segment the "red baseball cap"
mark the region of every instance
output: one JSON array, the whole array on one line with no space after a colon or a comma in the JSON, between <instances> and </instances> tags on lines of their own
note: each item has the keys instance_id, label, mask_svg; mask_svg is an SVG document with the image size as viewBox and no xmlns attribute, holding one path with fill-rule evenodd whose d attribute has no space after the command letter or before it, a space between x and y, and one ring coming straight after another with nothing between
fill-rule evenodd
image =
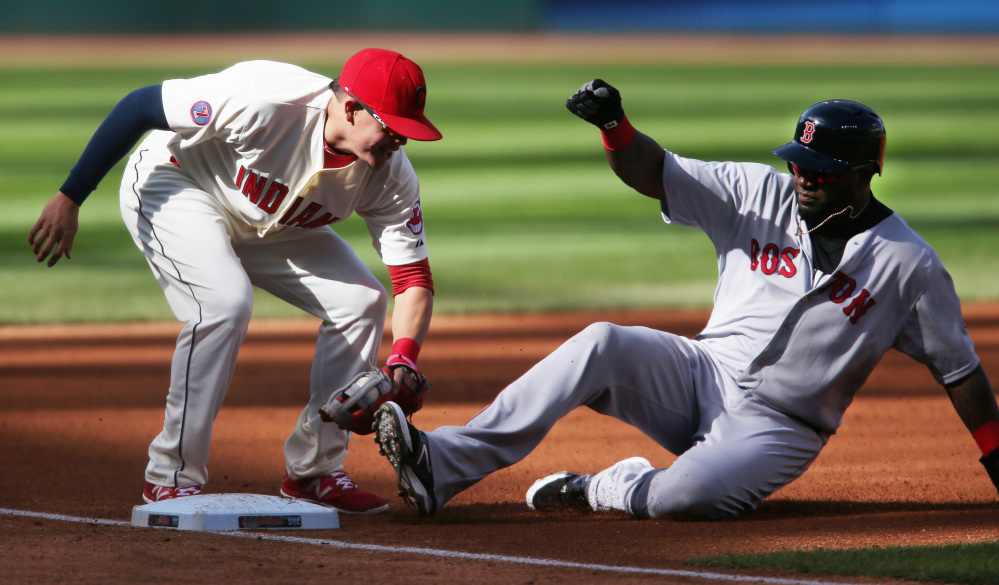
<instances>
[{"instance_id":1,"label":"red baseball cap","mask_svg":"<svg viewBox=\"0 0 999 585\"><path fill-rule=\"evenodd\" d=\"M370 111L374 112L376 118L393 131L409 139L424 141L434 141L442 138L442 134L424 115L427 91L424 75L420 67L412 61L396 52L377 48L370 48L359 51L347 60L339 77L339 85Z\"/></svg>"}]
</instances>

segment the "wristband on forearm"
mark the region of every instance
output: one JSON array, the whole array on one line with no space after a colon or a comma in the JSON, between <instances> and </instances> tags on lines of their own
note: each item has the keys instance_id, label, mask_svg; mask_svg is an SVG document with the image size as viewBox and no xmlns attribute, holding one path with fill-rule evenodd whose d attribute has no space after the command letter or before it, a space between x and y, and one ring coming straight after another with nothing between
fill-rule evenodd
<instances>
[{"instance_id":1,"label":"wristband on forearm","mask_svg":"<svg viewBox=\"0 0 999 585\"><path fill-rule=\"evenodd\" d=\"M601 134L605 148L609 150L620 150L625 148L633 142L636 136L637 132L625 115L617 124L609 128L601 127Z\"/></svg>"},{"instance_id":2,"label":"wristband on forearm","mask_svg":"<svg viewBox=\"0 0 999 585\"><path fill-rule=\"evenodd\" d=\"M398 338L393 344L391 354L386 361L386 365L390 366L401 363L407 365L415 370L417 369L416 363L420 350L420 345L414 340L410 338Z\"/></svg>"}]
</instances>

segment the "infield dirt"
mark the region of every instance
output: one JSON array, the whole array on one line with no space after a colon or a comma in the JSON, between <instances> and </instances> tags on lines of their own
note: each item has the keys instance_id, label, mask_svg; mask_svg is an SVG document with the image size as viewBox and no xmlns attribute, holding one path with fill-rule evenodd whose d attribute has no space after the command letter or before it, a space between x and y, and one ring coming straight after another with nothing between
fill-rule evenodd
<instances>
[{"instance_id":1,"label":"infield dirt","mask_svg":"<svg viewBox=\"0 0 999 585\"><path fill-rule=\"evenodd\" d=\"M532 513L523 502L525 490L537 478L562 468L591 473L628 456L643 455L659 466L668 466L673 457L628 426L582 409L569 415L526 460L490 476L455 499L434 518L418 518L395 496L394 474L369 437L354 437L346 469L360 485L392 499L390 513L373 517L342 516L340 531L307 531L308 536L352 543L415 547L637 567L681 569L690 557L723 552L975 542L999 539L997 495L977 460L977 447L924 367L893 351L884 358L848 411L842 428L807 473L741 520L722 522L633 521L620 516ZM0 508L126 521L140 498L147 444L160 429L176 323L0 327L0 434L5 472L0 476ZM431 558L399 552L356 551L195 533L73 523L49 519L0 515L0 558L6 583L111 583L170 582L271 584L331 579L351 583L409 582L532 583L708 583L712 581L457 559ZM425 407L413 420L421 428L462 423L480 410L500 389L574 333L596 320L640 324L693 336L707 319L701 312L624 312L541 315L448 315L436 317L420 363L435 384ZM282 444L306 398L316 320L254 321L240 358L234 383L215 428L208 492L276 494L283 471ZM970 333L989 373L999 371L999 307L980 305L965 310Z\"/></svg>"}]
</instances>

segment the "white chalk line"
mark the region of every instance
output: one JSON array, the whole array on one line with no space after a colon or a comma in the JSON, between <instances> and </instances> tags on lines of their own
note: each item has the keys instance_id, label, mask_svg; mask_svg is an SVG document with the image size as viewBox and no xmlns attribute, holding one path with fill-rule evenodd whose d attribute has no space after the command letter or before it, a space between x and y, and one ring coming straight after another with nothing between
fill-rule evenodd
<instances>
[{"instance_id":1,"label":"white chalk line","mask_svg":"<svg viewBox=\"0 0 999 585\"><path fill-rule=\"evenodd\" d=\"M379 545L347 542L325 539L278 535L256 532L220 531L213 534L271 541L332 547L341 549L377 552L404 553L424 556L550 567L580 569L616 573L637 574L750 583L764 583L772 585L853 585L853 583L792 579L746 575L738 575L697 571L620 566L564 561L529 557L476 553L415 547ZM105 519L80 517L5 508L0 508L0 515L5 515L77 523L131 527L130 522Z\"/></svg>"}]
</instances>

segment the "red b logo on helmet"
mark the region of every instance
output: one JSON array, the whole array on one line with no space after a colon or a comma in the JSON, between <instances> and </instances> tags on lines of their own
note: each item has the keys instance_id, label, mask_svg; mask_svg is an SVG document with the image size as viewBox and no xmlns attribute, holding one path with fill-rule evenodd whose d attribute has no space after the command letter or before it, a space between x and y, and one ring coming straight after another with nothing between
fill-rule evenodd
<instances>
[{"instance_id":1,"label":"red b logo on helmet","mask_svg":"<svg viewBox=\"0 0 999 585\"><path fill-rule=\"evenodd\" d=\"M810 121L806 121L804 127L800 141L803 144L807 144L812 141L815 129L814 123Z\"/></svg>"}]
</instances>

